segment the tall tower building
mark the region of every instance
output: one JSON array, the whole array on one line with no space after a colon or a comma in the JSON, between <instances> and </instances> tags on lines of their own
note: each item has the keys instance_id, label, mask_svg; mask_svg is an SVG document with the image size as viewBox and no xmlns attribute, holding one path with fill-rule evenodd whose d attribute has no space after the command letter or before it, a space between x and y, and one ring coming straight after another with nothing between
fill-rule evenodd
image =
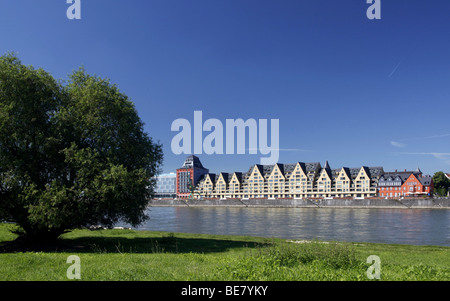
<instances>
[{"instance_id":1,"label":"tall tower building","mask_svg":"<svg viewBox=\"0 0 450 301\"><path fill-rule=\"evenodd\" d=\"M192 155L187 157L182 167L176 170L176 191L177 197L186 198L191 194L191 189L196 186L199 181L203 175L209 173L208 169L204 168L202 164L197 156Z\"/></svg>"}]
</instances>

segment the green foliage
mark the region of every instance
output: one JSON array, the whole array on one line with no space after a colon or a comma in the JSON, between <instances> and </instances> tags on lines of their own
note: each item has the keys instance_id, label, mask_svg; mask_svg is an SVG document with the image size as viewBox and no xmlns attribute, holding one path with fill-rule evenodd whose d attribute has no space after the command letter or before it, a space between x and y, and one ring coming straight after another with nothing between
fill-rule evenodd
<instances>
[{"instance_id":1,"label":"green foliage","mask_svg":"<svg viewBox=\"0 0 450 301\"><path fill-rule=\"evenodd\" d=\"M29 237L52 240L68 230L93 224L112 225L121 219L133 225L138 225L146 219L144 211L155 184L153 177L158 173L163 158L161 145L153 142L143 129L143 125L130 99L107 80L88 75L82 67L70 75L68 83L64 86L43 70L24 65L11 53L0 58L0 219L14 222L21 226L22 233Z\"/></svg>"},{"instance_id":2,"label":"green foliage","mask_svg":"<svg viewBox=\"0 0 450 301\"><path fill-rule=\"evenodd\" d=\"M447 196L448 191L450 187L450 181L441 170L440 172L436 172L433 176L434 189L436 193L440 196Z\"/></svg>"}]
</instances>

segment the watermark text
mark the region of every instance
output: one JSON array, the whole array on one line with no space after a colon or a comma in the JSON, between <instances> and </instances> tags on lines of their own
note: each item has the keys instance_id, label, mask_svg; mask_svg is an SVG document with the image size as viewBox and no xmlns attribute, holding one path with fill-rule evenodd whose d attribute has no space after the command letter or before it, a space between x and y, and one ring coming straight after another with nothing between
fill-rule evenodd
<instances>
[{"instance_id":1,"label":"watermark text","mask_svg":"<svg viewBox=\"0 0 450 301\"><path fill-rule=\"evenodd\" d=\"M202 111L194 111L194 122L193 131L189 120L182 118L177 119L172 122L171 131L178 132L173 138L171 144L171 149L174 154L200 154L204 153L209 155L214 154L236 154L246 154L248 149L248 154L256 154L269 155L269 157L261 157L260 161L262 165L271 165L277 163L279 158L279 119L270 119L270 146L268 143L268 119L262 119L256 120L251 118L244 121L243 119L226 119L225 128L219 119L212 118L208 119L203 122L203 115ZM246 132L248 132L248 148L247 145ZM204 132L209 133L203 138ZM224 135L226 144L224 147ZM192 141L192 132L193 134L193 144Z\"/></svg>"},{"instance_id":2,"label":"watermark text","mask_svg":"<svg viewBox=\"0 0 450 301\"><path fill-rule=\"evenodd\" d=\"M72 255L67 258L66 263L68 263L72 264L67 270L66 274L67 278L71 280L76 279L81 279L81 262L79 257L75 255Z\"/></svg>"}]
</instances>

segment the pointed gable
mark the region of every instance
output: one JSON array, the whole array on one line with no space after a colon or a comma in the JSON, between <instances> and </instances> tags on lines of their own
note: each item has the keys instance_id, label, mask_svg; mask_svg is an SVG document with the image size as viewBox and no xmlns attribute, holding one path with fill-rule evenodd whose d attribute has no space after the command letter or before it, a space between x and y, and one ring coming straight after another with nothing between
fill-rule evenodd
<instances>
[{"instance_id":1,"label":"pointed gable","mask_svg":"<svg viewBox=\"0 0 450 301\"><path fill-rule=\"evenodd\" d=\"M284 165L282 164L276 163L272 168L268 178L272 178L273 179L275 175L280 176L281 176L281 178L285 180L286 179L284 173Z\"/></svg>"},{"instance_id":2,"label":"pointed gable","mask_svg":"<svg viewBox=\"0 0 450 301\"><path fill-rule=\"evenodd\" d=\"M325 164L326 165L322 168L321 172L320 177L326 176L329 180L333 180L333 176L332 171L328 162L327 160Z\"/></svg>"},{"instance_id":3,"label":"pointed gable","mask_svg":"<svg viewBox=\"0 0 450 301\"><path fill-rule=\"evenodd\" d=\"M264 170L262 165L257 164L256 163L253 167L251 174L251 176L256 177L254 176L259 177L265 178L264 177Z\"/></svg>"},{"instance_id":4,"label":"pointed gable","mask_svg":"<svg viewBox=\"0 0 450 301\"><path fill-rule=\"evenodd\" d=\"M301 178L307 178L307 175L305 163L301 162L296 162L298 163L286 165L284 168L285 170L285 179L289 180L292 184L293 183L297 181L300 181Z\"/></svg>"},{"instance_id":5,"label":"pointed gable","mask_svg":"<svg viewBox=\"0 0 450 301\"><path fill-rule=\"evenodd\" d=\"M224 182L226 185L228 182L228 178L229 174L227 173L225 173L221 172L218 177L217 182L217 184L220 180L220 182Z\"/></svg>"},{"instance_id":6,"label":"pointed gable","mask_svg":"<svg viewBox=\"0 0 450 301\"><path fill-rule=\"evenodd\" d=\"M351 181L352 179L350 171L351 170L347 167L342 167L339 173L338 172L338 177L340 180ZM340 179L343 177L345 179Z\"/></svg>"},{"instance_id":7,"label":"pointed gable","mask_svg":"<svg viewBox=\"0 0 450 301\"><path fill-rule=\"evenodd\" d=\"M242 173L240 172L234 172L230 178L230 183L235 182L240 185L242 184Z\"/></svg>"},{"instance_id":8,"label":"pointed gable","mask_svg":"<svg viewBox=\"0 0 450 301\"><path fill-rule=\"evenodd\" d=\"M211 174L209 173L205 175L205 182L206 182L210 183L214 185L216 181L216 176L215 174Z\"/></svg>"},{"instance_id":9,"label":"pointed gable","mask_svg":"<svg viewBox=\"0 0 450 301\"><path fill-rule=\"evenodd\" d=\"M331 172L331 170L327 169L322 169L319 175L319 180L321 180L325 177L328 180L332 180L333 178Z\"/></svg>"},{"instance_id":10,"label":"pointed gable","mask_svg":"<svg viewBox=\"0 0 450 301\"><path fill-rule=\"evenodd\" d=\"M302 162L297 162L296 166L295 167L296 171L300 171L301 173L301 175L307 176L307 173L306 164Z\"/></svg>"},{"instance_id":11,"label":"pointed gable","mask_svg":"<svg viewBox=\"0 0 450 301\"><path fill-rule=\"evenodd\" d=\"M359 179L363 178L367 179L371 179L370 172L369 168L365 166L362 166L360 169L357 177L361 178Z\"/></svg>"}]
</instances>

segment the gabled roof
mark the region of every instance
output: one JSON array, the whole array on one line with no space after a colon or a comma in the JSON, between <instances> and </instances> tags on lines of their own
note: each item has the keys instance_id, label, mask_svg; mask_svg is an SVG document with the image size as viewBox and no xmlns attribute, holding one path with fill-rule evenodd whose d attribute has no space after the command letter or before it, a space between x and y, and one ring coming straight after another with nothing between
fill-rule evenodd
<instances>
[{"instance_id":1,"label":"gabled roof","mask_svg":"<svg viewBox=\"0 0 450 301\"><path fill-rule=\"evenodd\" d=\"M418 178L419 182L423 185L426 186L430 186L432 182L432 176L428 175L425 176L419 177Z\"/></svg>"},{"instance_id":2,"label":"gabled roof","mask_svg":"<svg viewBox=\"0 0 450 301\"><path fill-rule=\"evenodd\" d=\"M368 176L372 179L378 179L384 174L384 170L383 167L372 167L362 166L362 167Z\"/></svg>"},{"instance_id":3,"label":"gabled roof","mask_svg":"<svg viewBox=\"0 0 450 301\"><path fill-rule=\"evenodd\" d=\"M216 174L212 173L208 173L210 174L207 174L212 182L215 183L216 181L216 176L217 178Z\"/></svg>"},{"instance_id":4,"label":"gabled roof","mask_svg":"<svg viewBox=\"0 0 450 301\"><path fill-rule=\"evenodd\" d=\"M255 164L254 167L258 169L258 170L262 177L263 175L264 177L264 169L263 165L257 164Z\"/></svg>"},{"instance_id":5,"label":"gabled roof","mask_svg":"<svg viewBox=\"0 0 450 301\"><path fill-rule=\"evenodd\" d=\"M394 181L398 176L402 182L406 181L413 172L411 171L404 171L400 172L384 172L380 177L380 181L389 181L387 180L391 177Z\"/></svg>"},{"instance_id":6,"label":"gabled roof","mask_svg":"<svg viewBox=\"0 0 450 301\"><path fill-rule=\"evenodd\" d=\"M242 172L235 172L229 177L229 181L230 183L233 178L233 175L236 175L237 180L238 178L239 183L242 183L243 179L242 180L243 176Z\"/></svg>"},{"instance_id":7,"label":"gabled roof","mask_svg":"<svg viewBox=\"0 0 450 301\"><path fill-rule=\"evenodd\" d=\"M297 164L299 165L301 170L306 174L307 174L306 167L305 163L301 162L296 162L298 163L283 164L284 168L284 174L285 176L289 174L291 175L293 171L294 171L297 166Z\"/></svg>"},{"instance_id":8,"label":"gabled roof","mask_svg":"<svg viewBox=\"0 0 450 301\"><path fill-rule=\"evenodd\" d=\"M365 172L367 176L371 178L371 174L370 169L366 166L362 166L362 168Z\"/></svg>"},{"instance_id":9,"label":"gabled roof","mask_svg":"<svg viewBox=\"0 0 450 301\"><path fill-rule=\"evenodd\" d=\"M220 175L221 175L226 183L228 183L228 179L229 175L228 173L221 172L216 178L216 184L217 182L220 177Z\"/></svg>"},{"instance_id":10,"label":"gabled roof","mask_svg":"<svg viewBox=\"0 0 450 301\"><path fill-rule=\"evenodd\" d=\"M283 175L284 177L285 173L285 165L280 163L278 163L274 165L276 165L276 167L277 165L280 171Z\"/></svg>"},{"instance_id":11,"label":"gabled roof","mask_svg":"<svg viewBox=\"0 0 450 301\"><path fill-rule=\"evenodd\" d=\"M359 173L362 168L368 176L372 179L377 179L383 175L384 171L382 167L371 167L363 166L359 168L348 168L348 171L352 180L356 178Z\"/></svg>"},{"instance_id":12,"label":"gabled roof","mask_svg":"<svg viewBox=\"0 0 450 301\"><path fill-rule=\"evenodd\" d=\"M263 169L262 175L266 177L267 176L271 174L274 167L274 165L262 165L262 171Z\"/></svg>"},{"instance_id":13,"label":"gabled roof","mask_svg":"<svg viewBox=\"0 0 450 301\"><path fill-rule=\"evenodd\" d=\"M350 175L352 180L356 178L358 175L361 169L362 168L350 168L348 169L350 173Z\"/></svg>"},{"instance_id":14,"label":"gabled roof","mask_svg":"<svg viewBox=\"0 0 450 301\"><path fill-rule=\"evenodd\" d=\"M305 171L308 172L312 172L319 171L321 168L321 166L319 162L315 162L313 163L305 163Z\"/></svg>"},{"instance_id":15,"label":"gabled roof","mask_svg":"<svg viewBox=\"0 0 450 301\"><path fill-rule=\"evenodd\" d=\"M183 164L182 168L191 168L193 167L198 168L205 169L202 164L200 160L197 156L193 155L186 157L184 164Z\"/></svg>"},{"instance_id":16,"label":"gabled roof","mask_svg":"<svg viewBox=\"0 0 450 301\"><path fill-rule=\"evenodd\" d=\"M268 165L266 169L266 176L270 176L275 168L277 166L284 178L286 176L285 165L286 164L277 163L274 165Z\"/></svg>"},{"instance_id":17,"label":"gabled roof","mask_svg":"<svg viewBox=\"0 0 450 301\"><path fill-rule=\"evenodd\" d=\"M326 161L325 166L322 168L321 173L324 171L332 181L333 177L333 173L329 165L328 161Z\"/></svg>"},{"instance_id":18,"label":"gabled roof","mask_svg":"<svg viewBox=\"0 0 450 301\"><path fill-rule=\"evenodd\" d=\"M352 178L351 176L350 169L347 167L342 167L341 171L342 170L343 170L346 176L351 179Z\"/></svg>"},{"instance_id":19,"label":"gabled roof","mask_svg":"<svg viewBox=\"0 0 450 301\"><path fill-rule=\"evenodd\" d=\"M298 163L293 163L289 164L284 164L284 170L285 174L290 173L294 170L297 164ZM304 163L303 164L304 166Z\"/></svg>"}]
</instances>

